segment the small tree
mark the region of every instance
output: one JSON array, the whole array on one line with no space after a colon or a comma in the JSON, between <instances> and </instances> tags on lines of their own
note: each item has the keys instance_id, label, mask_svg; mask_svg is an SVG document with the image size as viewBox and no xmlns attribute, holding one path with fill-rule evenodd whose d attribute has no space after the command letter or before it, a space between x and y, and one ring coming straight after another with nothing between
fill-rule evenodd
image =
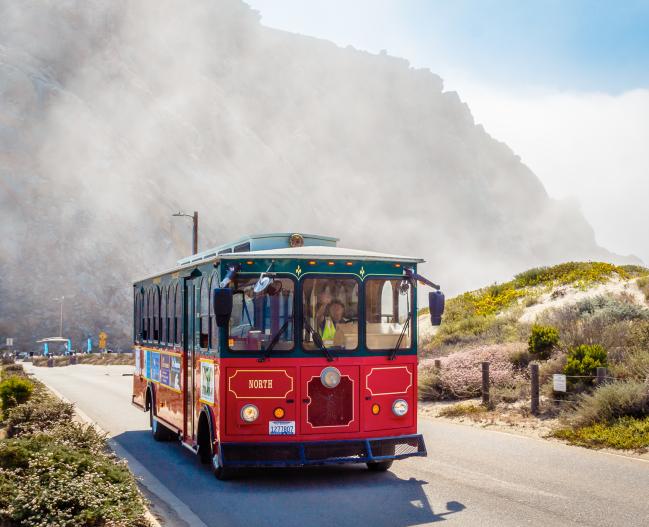
<instances>
[{"instance_id":1,"label":"small tree","mask_svg":"<svg viewBox=\"0 0 649 527\"><path fill-rule=\"evenodd\" d=\"M559 342L559 334L557 329L551 326L533 325L530 336L528 340L528 352L537 358L545 360L549 358L552 350Z\"/></svg>"},{"instance_id":2,"label":"small tree","mask_svg":"<svg viewBox=\"0 0 649 527\"><path fill-rule=\"evenodd\" d=\"M601 345L595 344L593 345L580 345L571 349L568 354L566 365L564 369L564 373L569 376L594 376L598 367L607 367L607 352ZM593 379L583 379L584 384L591 384Z\"/></svg>"}]
</instances>

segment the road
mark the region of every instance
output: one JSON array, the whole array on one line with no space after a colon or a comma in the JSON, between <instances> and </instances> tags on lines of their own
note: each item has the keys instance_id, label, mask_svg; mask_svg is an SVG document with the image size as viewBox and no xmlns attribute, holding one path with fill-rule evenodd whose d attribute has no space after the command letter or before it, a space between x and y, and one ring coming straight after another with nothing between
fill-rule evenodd
<instances>
[{"instance_id":1,"label":"road","mask_svg":"<svg viewBox=\"0 0 649 527\"><path fill-rule=\"evenodd\" d=\"M649 526L649 462L612 455L545 441L436 420L420 419L419 428L425 437L429 457L396 461L391 471L382 474L371 473L362 466L325 467L300 469L248 470L232 481L220 482L187 450L176 443L155 443L150 435L147 416L129 404L132 377L122 375L131 371L131 367L78 365L58 368L30 368L38 378L72 401L113 437L118 444L134 457L207 526L300 526L387 526L406 527L444 521L451 525L482 526L560 525L565 526Z\"/></svg>"}]
</instances>

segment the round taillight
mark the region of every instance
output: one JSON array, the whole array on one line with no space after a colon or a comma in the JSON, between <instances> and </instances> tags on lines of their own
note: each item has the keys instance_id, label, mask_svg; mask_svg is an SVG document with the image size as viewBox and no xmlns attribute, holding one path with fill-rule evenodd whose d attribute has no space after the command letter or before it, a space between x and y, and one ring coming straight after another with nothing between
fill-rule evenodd
<instances>
[{"instance_id":1,"label":"round taillight","mask_svg":"<svg viewBox=\"0 0 649 527\"><path fill-rule=\"evenodd\" d=\"M372 409L371 410L373 415L378 415L380 412L380 405L375 403L375 404L372 405Z\"/></svg>"},{"instance_id":2,"label":"round taillight","mask_svg":"<svg viewBox=\"0 0 649 527\"><path fill-rule=\"evenodd\" d=\"M282 419L285 415L285 411L283 408L279 407L277 409L276 407L273 413L273 414L276 419Z\"/></svg>"}]
</instances>

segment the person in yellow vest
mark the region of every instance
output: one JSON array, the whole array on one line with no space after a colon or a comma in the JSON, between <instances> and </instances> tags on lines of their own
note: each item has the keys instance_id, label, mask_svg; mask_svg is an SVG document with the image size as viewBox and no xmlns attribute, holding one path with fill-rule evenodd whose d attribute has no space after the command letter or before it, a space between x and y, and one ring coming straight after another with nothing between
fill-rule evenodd
<instances>
[{"instance_id":1,"label":"person in yellow vest","mask_svg":"<svg viewBox=\"0 0 649 527\"><path fill-rule=\"evenodd\" d=\"M335 299L330 302L328 309L328 314L325 316L324 321L321 327L321 334L323 342L327 347L333 346L337 328L339 324L343 324L347 321L344 320L345 306L340 300Z\"/></svg>"}]
</instances>

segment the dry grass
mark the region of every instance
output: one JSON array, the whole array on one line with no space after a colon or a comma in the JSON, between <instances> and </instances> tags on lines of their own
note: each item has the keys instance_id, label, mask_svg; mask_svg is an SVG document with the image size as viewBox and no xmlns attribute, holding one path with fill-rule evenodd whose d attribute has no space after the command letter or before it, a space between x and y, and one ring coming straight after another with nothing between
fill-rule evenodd
<instances>
[{"instance_id":1,"label":"dry grass","mask_svg":"<svg viewBox=\"0 0 649 527\"><path fill-rule=\"evenodd\" d=\"M466 416L470 417L479 415L483 415L488 412L488 408L482 405L478 405L470 403L459 403L444 408L440 410L438 415L442 417L457 418Z\"/></svg>"}]
</instances>

